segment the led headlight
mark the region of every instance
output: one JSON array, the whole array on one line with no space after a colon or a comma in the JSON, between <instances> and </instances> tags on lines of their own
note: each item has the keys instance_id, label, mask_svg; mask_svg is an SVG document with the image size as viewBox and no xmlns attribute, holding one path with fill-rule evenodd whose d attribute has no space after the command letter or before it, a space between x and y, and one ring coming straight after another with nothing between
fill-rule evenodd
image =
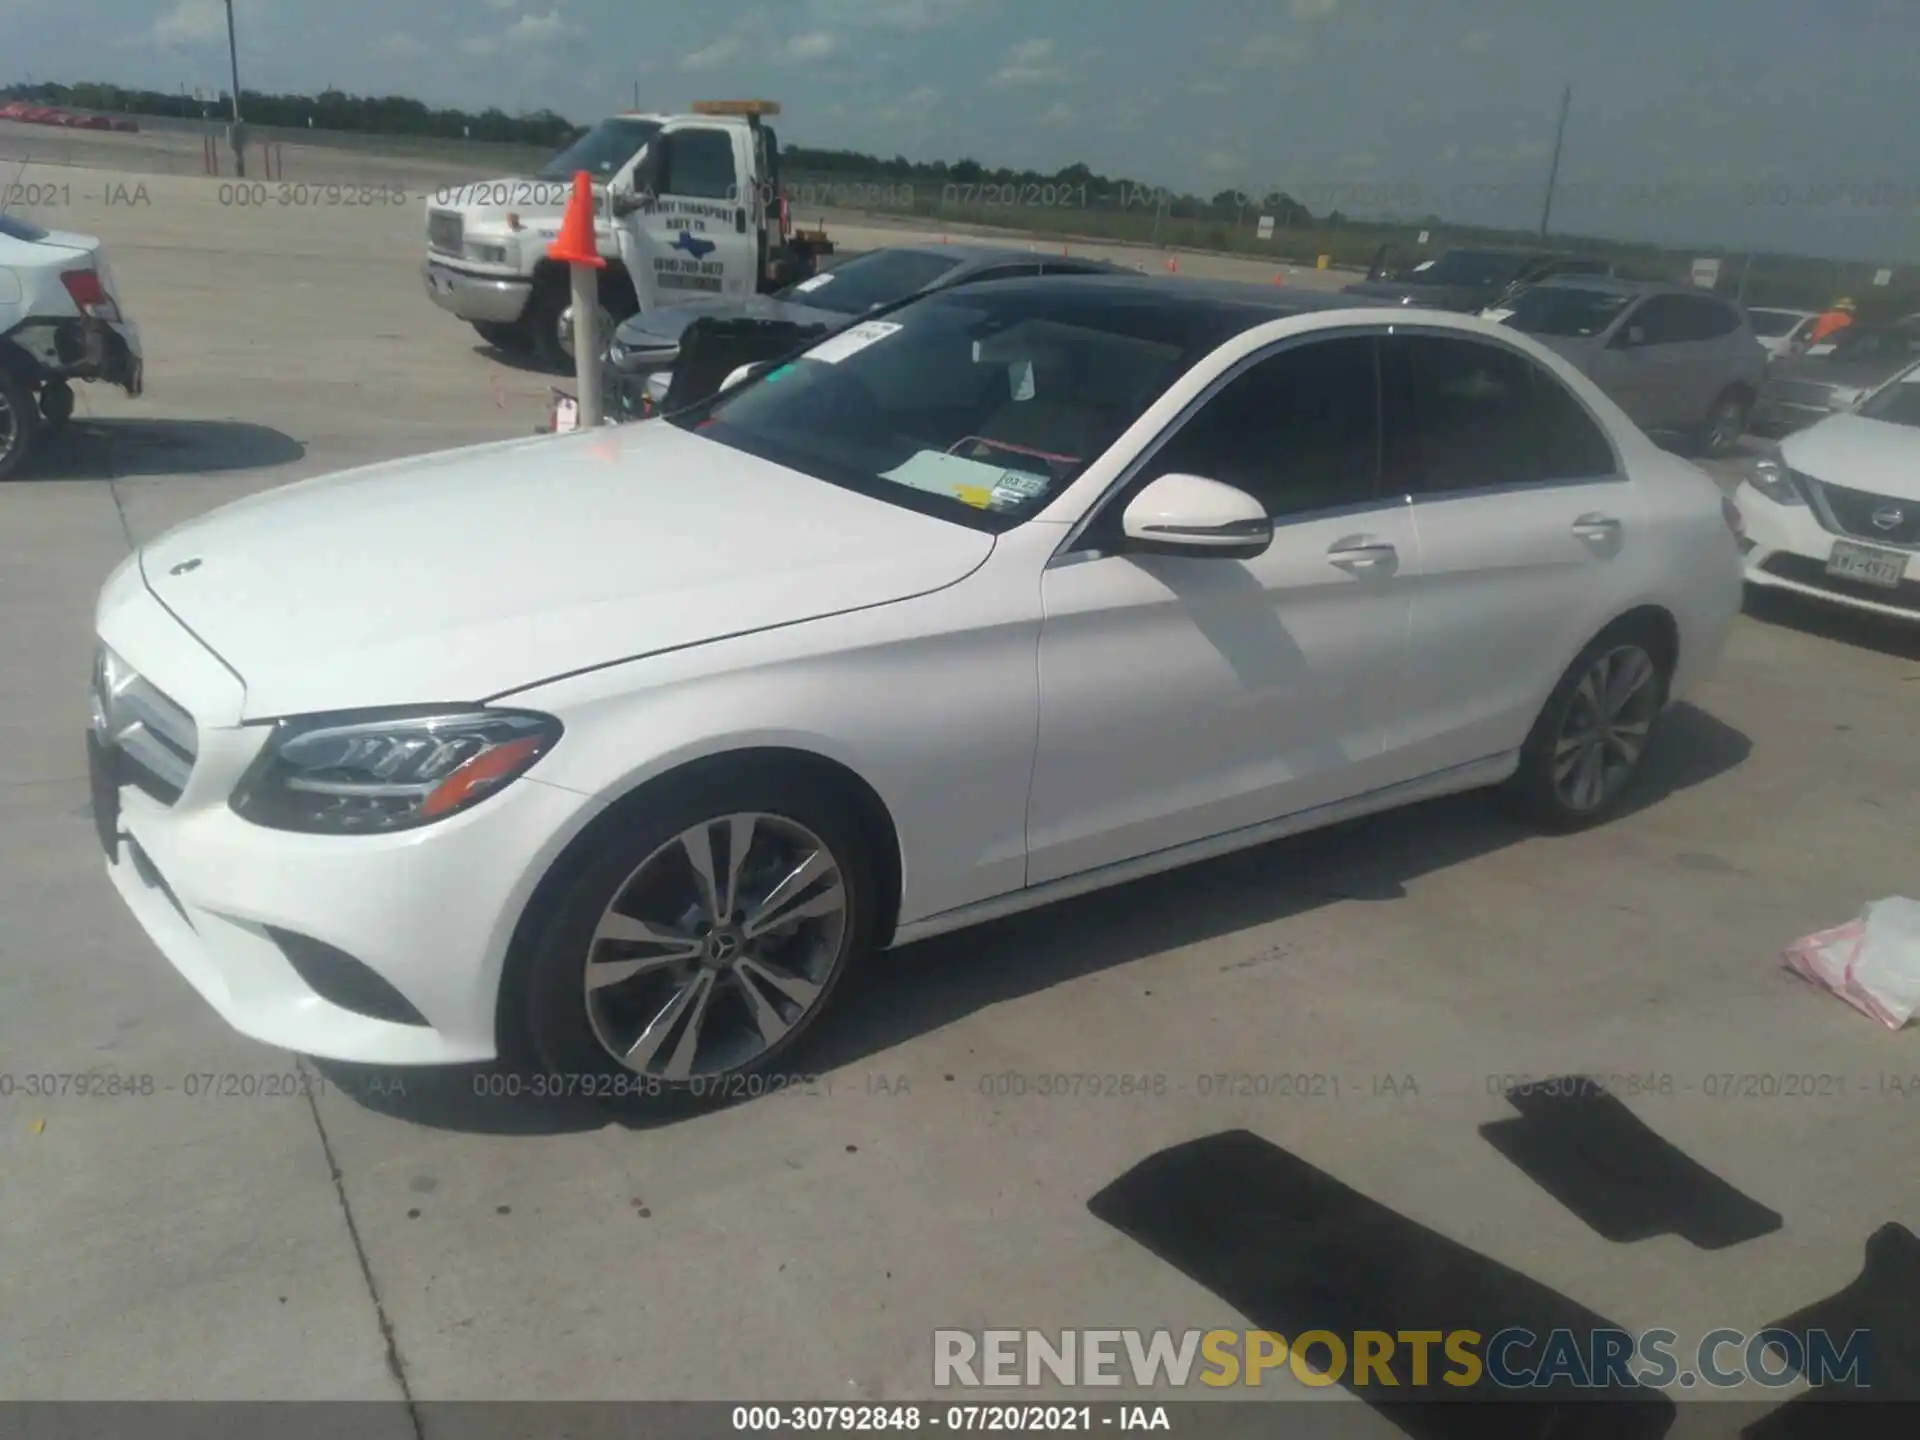
<instances>
[{"instance_id":1,"label":"led headlight","mask_svg":"<svg viewBox=\"0 0 1920 1440\"><path fill-rule=\"evenodd\" d=\"M1749 481L1760 494L1780 505L1791 506L1805 505L1807 500L1792 471L1777 456L1763 456L1753 462L1748 475Z\"/></svg>"},{"instance_id":2,"label":"led headlight","mask_svg":"<svg viewBox=\"0 0 1920 1440\"><path fill-rule=\"evenodd\" d=\"M430 824L473 806L519 777L561 737L560 721L536 712L474 708L349 713L282 721L235 791L230 807L243 818L269 828L321 834L384 834Z\"/></svg>"}]
</instances>

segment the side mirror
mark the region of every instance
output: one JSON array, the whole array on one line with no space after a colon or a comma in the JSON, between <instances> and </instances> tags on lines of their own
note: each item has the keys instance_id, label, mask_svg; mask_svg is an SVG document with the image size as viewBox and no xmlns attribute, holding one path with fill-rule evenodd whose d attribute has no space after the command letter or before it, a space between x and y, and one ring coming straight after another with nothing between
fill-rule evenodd
<instances>
[{"instance_id":1,"label":"side mirror","mask_svg":"<svg viewBox=\"0 0 1920 1440\"><path fill-rule=\"evenodd\" d=\"M610 197L609 208L614 219L623 219L652 208L655 198L651 192L635 190L616 192Z\"/></svg>"},{"instance_id":2,"label":"side mirror","mask_svg":"<svg viewBox=\"0 0 1920 1440\"><path fill-rule=\"evenodd\" d=\"M1173 472L1151 481L1126 507L1121 518L1126 552L1224 559L1252 559L1267 551L1273 539L1273 525L1264 507L1256 498L1234 487L1198 476Z\"/></svg>"}]
</instances>

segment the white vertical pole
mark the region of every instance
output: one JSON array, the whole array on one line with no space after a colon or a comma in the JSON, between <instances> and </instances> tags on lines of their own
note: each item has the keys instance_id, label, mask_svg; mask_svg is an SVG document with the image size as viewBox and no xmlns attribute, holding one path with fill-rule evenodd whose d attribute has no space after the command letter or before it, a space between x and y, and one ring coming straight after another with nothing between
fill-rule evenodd
<instances>
[{"instance_id":1,"label":"white vertical pole","mask_svg":"<svg viewBox=\"0 0 1920 1440\"><path fill-rule=\"evenodd\" d=\"M597 271L594 267L576 264L571 266L572 335L581 425L587 428L600 426L602 420L600 338L598 334Z\"/></svg>"}]
</instances>

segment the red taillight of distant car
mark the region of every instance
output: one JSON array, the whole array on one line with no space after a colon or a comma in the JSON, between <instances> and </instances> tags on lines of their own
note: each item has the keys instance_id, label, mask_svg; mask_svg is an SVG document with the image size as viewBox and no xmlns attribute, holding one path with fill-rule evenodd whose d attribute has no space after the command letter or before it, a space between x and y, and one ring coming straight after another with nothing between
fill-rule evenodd
<instances>
[{"instance_id":1,"label":"red taillight of distant car","mask_svg":"<svg viewBox=\"0 0 1920 1440\"><path fill-rule=\"evenodd\" d=\"M117 306L106 290L97 272L91 269L62 272L60 279L76 306L83 314L95 319L113 321L119 318Z\"/></svg>"}]
</instances>

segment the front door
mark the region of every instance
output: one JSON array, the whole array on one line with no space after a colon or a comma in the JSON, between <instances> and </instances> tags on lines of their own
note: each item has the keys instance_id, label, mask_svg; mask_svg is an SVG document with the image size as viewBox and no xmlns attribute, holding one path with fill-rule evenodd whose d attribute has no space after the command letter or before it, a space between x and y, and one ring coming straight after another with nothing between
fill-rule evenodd
<instances>
[{"instance_id":1,"label":"front door","mask_svg":"<svg viewBox=\"0 0 1920 1440\"><path fill-rule=\"evenodd\" d=\"M643 311L678 304L691 299L746 296L756 292L758 236L752 221L754 202L750 145L743 127L690 124L670 127L655 141L636 178L636 186L652 185L654 202L626 219L624 239L637 252L627 260Z\"/></svg>"},{"instance_id":2,"label":"front door","mask_svg":"<svg viewBox=\"0 0 1920 1440\"><path fill-rule=\"evenodd\" d=\"M1387 741L1418 772L1433 772L1494 757L1518 747L1571 658L1615 615L1616 569L1641 538L1638 492L1622 472L1611 443L1578 399L1553 375L1511 347L1472 337L1431 333L1399 334L1383 342L1386 489L1410 497L1422 568L1411 588L1412 630L1403 701Z\"/></svg>"},{"instance_id":3,"label":"front door","mask_svg":"<svg viewBox=\"0 0 1920 1440\"><path fill-rule=\"evenodd\" d=\"M1376 339L1352 335L1288 343L1245 364L1184 420L1122 492L1111 498L1073 552L1059 556L1043 576L1039 733L1028 822L1029 884L1039 884L1322 805L1400 778L1384 743L1406 658L1411 582L1421 566L1408 506L1380 495ZM1264 501L1277 526L1270 550L1251 561L1120 554L1119 521L1126 501L1152 478L1171 473L1197 474L1243 488Z\"/></svg>"}]
</instances>

